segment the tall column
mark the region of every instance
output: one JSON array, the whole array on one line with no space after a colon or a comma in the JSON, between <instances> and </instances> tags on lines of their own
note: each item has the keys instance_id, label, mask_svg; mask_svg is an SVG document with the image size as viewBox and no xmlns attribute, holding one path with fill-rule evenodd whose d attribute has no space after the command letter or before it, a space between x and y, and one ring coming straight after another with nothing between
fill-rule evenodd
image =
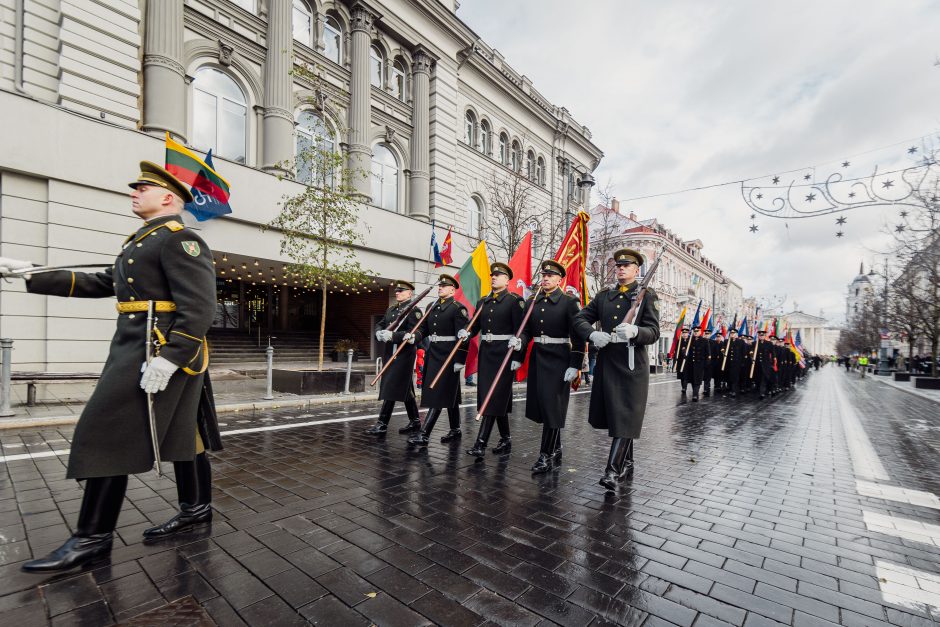
<instances>
[{"instance_id":1,"label":"tall column","mask_svg":"<svg viewBox=\"0 0 940 627\"><path fill-rule=\"evenodd\" d=\"M371 33L374 23L378 16L362 3L357 3L352 7L351 28L351 79L350 84L351 100L348 112L348 165L355 191L367 201L371 199L371 182L370 178L371 160L371 152L368 142L371 120L371 90L369 72Z\"/></svg>"},{"instance_id":2,"label":"tall column","mask_svg":"<svg viewBox=\"0 0 940 627\"><path fill-rule=\"evenodd\" d=\"M413 99L413 132L411 140L411 167L409 216L430 221L430 99L430 75L433 59L425 48L418 46L413 52L412 91Z\"/></svg>"},{"instance_id":3,"label":"tall column","mask_svg":"<svg viewBox=\"0 0 940 627\"><path fill-rule=\"evenodd\" d=\"M185 69L182 64L183 60L183 0L163 0L148 2L146 7L143 68L143 130L160 135L167 131L185 142L186 119L185 114Z\"/></svg>"},{"instance_id":4,"label":"tall column","mask_svg":"<svg viewBox=\"0 0 940 627\"><path fill-rule=\"evenodd\" d=\"M293 43L291 19L292 15L292 0L268 0L268 16L266 40L267 47L264 66L263 162L263 169L283 173L287 172L284 163L291 161L294 155L293 142L294 119L292 112L292 81L291 74L293 54L292 47Z\"/></svg>"}]
</instances>

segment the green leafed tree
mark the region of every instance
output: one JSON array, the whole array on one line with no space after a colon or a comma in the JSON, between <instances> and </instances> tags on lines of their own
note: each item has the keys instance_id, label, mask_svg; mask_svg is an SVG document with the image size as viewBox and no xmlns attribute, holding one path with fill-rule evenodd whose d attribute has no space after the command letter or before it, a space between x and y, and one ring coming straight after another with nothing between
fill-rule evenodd
<instances>
[{"instance_id":1,"label":"green leafed tree","mask_svg":"<svg viewBox=\"0 0 940 627\"><path fill-rule=\"evenodd\" d=\"M347 168L344 155L335 149L325 126L308 141L301 141L295 161L284 166L295 173L294 178L303 185L296 194L283 196L278 215L265 226L281 233L280 252L292 260L292 271L301 275L304 283L318 288L321 294L317 369L323 371L327 305L330 289L355 288L369 279L368 272L358 261L355 247L363 242L366 226L360 219L359 210L363 203L354 186L355 178L367 175ZM314 84L312 104L322 110L324 102L322 87L316 70L306 67L297 67L294 72L305 82Z\"/></svg>"}]
</instances>

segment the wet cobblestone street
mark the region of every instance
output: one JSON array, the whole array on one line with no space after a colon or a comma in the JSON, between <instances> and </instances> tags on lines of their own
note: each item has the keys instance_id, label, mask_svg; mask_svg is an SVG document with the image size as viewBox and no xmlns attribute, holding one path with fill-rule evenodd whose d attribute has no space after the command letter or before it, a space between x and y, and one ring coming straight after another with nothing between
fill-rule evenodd
<instances>
[{"instance_id":1,"label":"wet cobblestone street","mask_svg":"<svg viewBox=\"0 0 940 627\"><path fill-rule=\"evenodd\" d=\"M572 396L561 469L535 477L529 471L537 456L540 428L523 417L524 401L515 402L512 454L475 460L464 453L477 433L470 406L463 408L463 441L441 445L442 424L426 451L408 450L400 411L383 440L362 433L375 419L376 405L329 406L308 414L289 410L222 416L225 450L213 457L216 518L211 526L158 544L143 545L140 532L176 513L173 476L132 476L111 559L56 577L22 574L20 563L57 547L70 533L82 495L80 485L64 478L70 428L0 432L0 616L4 625L100 625L124 622L192 596L186 620L193 624L318 625L740 625L930 625L940 621L940 404L829 366L809 376L796 390L766 401L713 397L685 404L672 377L654 376L643 437L636 445L636 473L613 494L599 486L610 439L586 425L589 387Z\"/></svg>"}]
</instances>

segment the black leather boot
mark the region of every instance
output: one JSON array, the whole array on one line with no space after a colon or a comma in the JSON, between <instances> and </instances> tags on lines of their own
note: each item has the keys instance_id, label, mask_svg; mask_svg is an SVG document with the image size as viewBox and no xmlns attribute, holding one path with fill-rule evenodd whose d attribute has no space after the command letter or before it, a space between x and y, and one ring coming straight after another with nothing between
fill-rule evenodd
<instances>
[{"instance_id":1,"label":"black leather boot","mask_svg":"<svg viewBox=\"0 0 940 627\"><path fill-rule=\"evenodd\" d=\"M557 466L561 463L563 454L563 448L561 444L561 429L556 429L555 439L554 444L554 462Z\"/></svg>"},{"instance_id":2,"label":"black leather boot","mask_svg":"<svg viewBox=\"0 0 940 627\"><path fill-rule=\"evenodd\" d=\"M485 455L486 446L492 431L496 419L490 415L484 415L481 420L481 424L477 439L472 449L465 450L467 454L482 459Z\"/></svg>"},{"instance_id":3,"label":"black leather boot","mask_svg":"<svg viewBox=\"0 0 940 627\"><path fill-rule=\"evenodd\" d=\"M176 476L178 499L181 511L165 523L145 530L142 534L146 540L154 540L187 530L197 525L211 522L213 514L211 504L211 469L207 454L203 453L196 456L194 462L174 462L174 471Z\"/></svg>"},{"instance_id":4,"label":"black leather boot","mask_svg":"<svg viewBox=\"0 0 940 627\"><path fill-rule=\"evenodd\" d=\"M550 427L543 427L541 442L540 453L538 459L531 469L533 474L539 474L551 471L554 467L554 451L555 433L557 430Z\"/></svg>"},{"instance_id":5,"label":"black leather boot","mask_svg":"<svg viewBox=\"0 0 940 627\"><path fill-rule=\"evenodd\" d=\"M693 386L692 402L698 402L699 400L699 387L697 386Z\"/></svg>"},{"instance_id":6,"label":"black leather boot","mask_svg":"<svg viewBox=\"0 0 940 627\"><path fill-rule=\"evenodd\" d=\"M634 439L631 438L627 440L626 452L625 457L622 462L620 468L619 478L622 479L629 476L632 476L634 469L634 462L633 458L634 446Z\"/></svg>"},{"instance_id":7,"label":"black leather boot","mask_svg":"<svg viewBox=\"0 0 940 627\"><path fill-rule=\"evenodd\" d=\"M415 398L410 398L404 402L405 407L409 420L408 424L398 430L402 434L411 432L420 431L422 425L419 417L417 404Z\"/></svg>"},{"instance_id":8,"label":"black leather boot","mask_svg":"<svg viewBox=\"0 0 940 627\"><path fill-rule=\"evenodd\" d=\"M449 432L441 437L441 442L446 443L451 441L458 440L462 437L462 432L460 428L460 422L459 407L448 408Z\"/></svg>"},{"instance_id":9,"label":"black leather boot","mask_svg":"<svg viewBox=\"0 0 940 627\"><path fill-rule=\"evenodd\" d=\"M599 484L611 491L615 489L617 484L621 478L621 471L627 450L627 441L623 438L613 438L604 477L600 479Z\"/></svg>"},{"instance_id":10,"label":"black leather boot","mask_svg":"<svg viewBox=\"0 0 940 627\"><path fill-rule=\"evenodd\" d=\"M421 432L418 433L408 438L408 444L413 446L426 447L429 442L429 436L433 429L441 413L441 409L437 408L432 408L428 410Z\"/></svg>"},{"instance_id":11,"label":"black leather boot","mask_svg":"<svg viewBox=\"0 0 940 627\"><path fill-rule=\"evenodd\" d=\"M394 406L395 401L389 400L384 400L379 414L378 421L371 427L364 432L369 435L383 435L387 433L387 426L390 421L391 416Z\"/></svg>"},{"instance_id":12,"label":"black leather boot","mask_svg":"<svg viewBox=\"0 0 940 627\"><path fill-rule=\"evenodd\" d=\"M711 388L708 384L704 388L703 396L707 398L710 397L711 392Z\"/></svg>"},{"instance_id":13,"label":"black leather boot","mask_svg":"<svg viewBox=\"0 0 940 627\"><path fill-rule=\"evenodd\" d=\"M496 455L511 453L512 445L508 415L496 417L497 424L500 438L497 444L492 450L493 454L498 454Z\"/></svg>"},{"instance_id":14,"label":"black leather boot","mask_svg":"<svg viewBox=\"0 0 940 627\"><path fill-rule=\"evenodd\" d=\"M27 572L45 572L65 570L87 563L101 556L109 555L112 546L113 534L124 499L128 479L126 475L112 477L90 478L86 482L79 518L74 534L60 547L43 558L35 559L24 564L21 568Z\"/></svg>"}]
</instances>

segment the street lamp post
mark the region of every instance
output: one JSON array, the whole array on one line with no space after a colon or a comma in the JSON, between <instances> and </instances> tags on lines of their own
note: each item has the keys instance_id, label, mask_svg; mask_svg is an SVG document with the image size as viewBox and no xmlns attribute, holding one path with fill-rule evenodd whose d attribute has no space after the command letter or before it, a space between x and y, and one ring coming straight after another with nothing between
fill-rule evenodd
<instances>
[{"instance_id":1,"label":"street lamp post","mask_svg":"<svg viewBox=\"0 0 940 627\"><path fill-rule=\"evenodd\" d=\"M888 293L888 259L886 256L885 261L884 290L883 299L883 311L882 328L879 332L880 342L878 365L875 374L885 376L890 375L890 370L888 354L890 346L890 340L885 336L888 329L888 308L889 304Z\"/></svg>"},{"instance_id":2,"label":"street lamp post","mask_svg":"<svg viewBox=\"0 0 940 627\"><path fill-rule=\"evenodd\" d=\"M588 194L590 194L590 190L595 184L595 180L590 172L587 171L580 176L577 186L582 190L582 204L584 200L584 190L587 190ZM566 211L566 228L570 228L573 217L570 207L570 197ZM588 196L588 202L590 200Z\"/></svg>"}]
</instances>

